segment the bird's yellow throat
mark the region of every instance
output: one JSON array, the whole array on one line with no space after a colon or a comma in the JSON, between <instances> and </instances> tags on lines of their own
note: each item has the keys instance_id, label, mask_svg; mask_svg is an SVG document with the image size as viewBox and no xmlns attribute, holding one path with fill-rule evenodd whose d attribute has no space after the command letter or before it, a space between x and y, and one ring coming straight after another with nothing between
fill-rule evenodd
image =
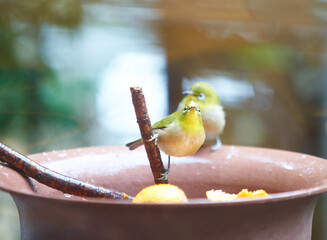
<instances>
[{"instance_id":1,"label":"bird's yellow throat","mask_svg":"<svg viewBox=\"0 0 327 240\"><path fill-rule=\"evenodd\" d=\"M183 130L189 134L197 134L203 131L203 126L201 114L202 113L198 112L196 108L192 108L186 113L181 115L181 119L178 122L180 126Z\"/></svg>"}]
</instances>

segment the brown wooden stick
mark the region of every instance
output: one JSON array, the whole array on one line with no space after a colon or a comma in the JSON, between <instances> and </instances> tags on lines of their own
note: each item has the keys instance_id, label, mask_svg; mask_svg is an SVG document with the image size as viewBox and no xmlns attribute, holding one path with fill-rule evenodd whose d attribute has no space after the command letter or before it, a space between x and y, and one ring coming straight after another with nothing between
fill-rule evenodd
<instances>
[{"instance_id":1,"label":"brown wooden stick","mask_svg":"<svg viewBox=\"0 0 327 240\"><path fill-rule=\"evenodd\" d=\"M10 168L22 175L22 177L26 180L28 184L34 192L37 192L37 187L35 183L31 178L24 174L20 172L15 169L12 168L9 164L2 162L0 162L0 165L4 166L8 168Z\"/></svg>"},{"instance_id":2,"label":"brown wooden stick","mask_svg":"<svg viewBox=\"0 0 327 240\"><path fill-rule=\"evenodd\" d=\"M121 199L132 199L133 197L127 195L127 194L113 190L107 189L100 187L95 186L61 174L44 167L37 163L31 160L25 156L15 151L4 144L0 142L0 160L6 163L10 166L15 170L25 175L34 179L39 182L57 190L73 195L85 197L96 197L100 198Z\"/></svg>"},{"instance_id":3,"label":"brown wooden stick","mask_svg":"<svg viewBox=\"0 0 327 240\"><path fill-rule=\"evenodd\" d=\"M137 120L141 134L142 138L147 154L149 160L155 183L157 184L162 183L168 183L168 179L163 178L166 172L166 170L162 162L160 152L153 137L152 125L148 114L144 96L142 88L138 87L131 87L130 89Z\"/></svg>"}]
</instances>

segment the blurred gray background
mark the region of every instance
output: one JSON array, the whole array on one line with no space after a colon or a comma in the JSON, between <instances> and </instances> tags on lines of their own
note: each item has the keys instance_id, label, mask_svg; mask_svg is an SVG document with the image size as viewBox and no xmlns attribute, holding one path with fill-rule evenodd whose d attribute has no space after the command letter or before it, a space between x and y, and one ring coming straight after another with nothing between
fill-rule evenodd
<instances>
[{"instance_id":1,"label":"blurred gray background","mask_svg":"<svg viewBox=\"0 0 327 240\"><path fill-rule=\"evenodd\" d=\"M36 0L0 0L0 141L25 154L62 149L98 145L121 145L139 136L129 91L130 86L143 86L151 121L155 122L175 110L182 96L181 92L197 81L205 81L217 91L227 113L227 126L221 138L224 144L255 146L289 150L327 158L327 0L270 0L266 1L250 0L205 0L199 1L187 0L122 0L118 1ZM15 240L20 238L18 213L10 195L0 192L0 239ZM314 215L313 240L327 239L327 201L325 196L320 198Z\"/></svg>"}]
</instances>

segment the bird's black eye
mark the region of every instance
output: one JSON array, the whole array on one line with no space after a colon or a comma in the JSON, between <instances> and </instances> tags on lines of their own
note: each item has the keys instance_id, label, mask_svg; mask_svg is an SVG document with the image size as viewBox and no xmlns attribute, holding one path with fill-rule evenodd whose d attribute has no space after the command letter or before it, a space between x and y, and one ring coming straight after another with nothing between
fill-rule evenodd
<instances>
[{"instance_id":1,"label":"bird's black eye","mask_svg":"<svg viewBox=\"0 0 327 240\"><path fill-rule=\"evenodd\" d=\"M201 101L205 99L205 94L204 93L201 93L196 97Z\"/></svg>"},{"instance_id":2,"label":"bird's black eye","mask_svg":"<svg viewBox=\"0 0 327 240\"><path fill-rule=\"evenodd\" d=\"M183 110L183 113L186 113L189 109L186 105Z\"/></svg>"}]
</instances>

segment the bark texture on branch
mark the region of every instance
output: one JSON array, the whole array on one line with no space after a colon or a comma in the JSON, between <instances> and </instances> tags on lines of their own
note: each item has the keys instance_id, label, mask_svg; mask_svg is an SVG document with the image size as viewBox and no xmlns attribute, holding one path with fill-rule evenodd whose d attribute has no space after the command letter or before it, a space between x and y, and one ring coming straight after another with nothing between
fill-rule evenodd
<instances>
[{"instance_id":1,"label":"bark texture on branch","mask_svg":"<svg viewBox=\"0 0 327 240\"><path fill-rule=\"evenodd\" d=\"M7 163L9 166L18 172L34 179L39 182L57 190L73 195L77 196L88 197L107 198L114 199L132 199L133 197L127 195L127 194L113 190L107 189L100 187L95 186L91 184L83 182L79 180L66 176L51 170L31 160L25 156L15 151L4 144L0 142L0 161Z\"/></svg>"},{"instance_id":2,"label":"bark texture on branch","mask_svg":"<svg viewBox=\"0 0 327 240\"><path fill-rule=\"evenodd\" d=\"M137 120L142 137L143 143L145 147L152 172L153 174L155 184L164 183L168 183L168 179L164 179L163 176L165 175L166 171L162 162L160 152L153 137L152 125L149 117L143 92L141 87L131 87L130 89Z\"/></svg>"}]
</instances>

